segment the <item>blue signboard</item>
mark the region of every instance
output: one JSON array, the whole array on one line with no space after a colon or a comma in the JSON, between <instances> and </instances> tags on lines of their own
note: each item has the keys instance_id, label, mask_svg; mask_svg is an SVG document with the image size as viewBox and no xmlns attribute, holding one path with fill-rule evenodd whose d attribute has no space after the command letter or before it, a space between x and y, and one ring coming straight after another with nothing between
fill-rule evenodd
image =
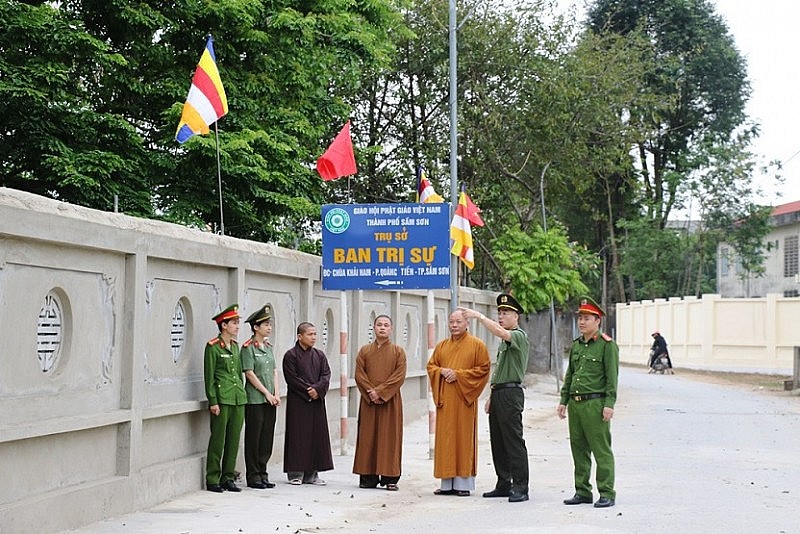
<instances>
[{"instance_id":1,"label":"blue signboard","mask_svg":"<svg viewBox=\"0 0 800 534\"><path fill-rule=\"evenodd\" d=\"M372 289L442 289L450 287L449 203L406 203L402 204L365 204L323 205L322 212L322 285L324 290Z\"/></svg>"}]
</instances>

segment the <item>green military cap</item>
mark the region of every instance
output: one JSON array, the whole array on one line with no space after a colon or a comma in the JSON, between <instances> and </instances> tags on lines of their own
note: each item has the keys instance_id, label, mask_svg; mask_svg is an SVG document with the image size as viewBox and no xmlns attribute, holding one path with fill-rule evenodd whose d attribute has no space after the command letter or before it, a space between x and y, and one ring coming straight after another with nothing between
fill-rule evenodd
<instances>
[{"instance_id":1,"label":"green military cap","mask_svg":"<svg viewBox=\"0 0 800 534\"><path fill-rule=\"evenodd\" d=\"M498 296L496 300L498 309L510 309L521 315L524 313L522 307L516 300L513 296L507 293L503 293Z\"/></svg>"},{"instance_id":2,"label":"green military cap","mask_svg":"<svg viewBox=\"0 0 800 534\"><path fill-rule=\"evenodd\" d=\"M605 314L604 310L590 297L586 296L581 296L579 302L579 307L577 311L578 314L592 314L602 318Z\"/></svg>"},{"instance_id":3,"label":"green military cap","mask_svg":"<svg viewBox=\"0 0 800 534\"><path fill-rule=\"evenodd\" d=\"M251 326L255 326L260 323L271 319L272 315L272 311L270 305L264 305L253 313L247 318L245 322L249 323Z\"/></svg>"},{"instance_id":4,"label":"green military cap","mask_svg":"<svg viewBox=\"0 0 800 534\"><path fill-rule=\"evenodd\" d=\"M239 318L238 308L238 304L232 304L220 312L216 315L211 318L218 324L232 319Z\"/></svg>"}]
</instances>

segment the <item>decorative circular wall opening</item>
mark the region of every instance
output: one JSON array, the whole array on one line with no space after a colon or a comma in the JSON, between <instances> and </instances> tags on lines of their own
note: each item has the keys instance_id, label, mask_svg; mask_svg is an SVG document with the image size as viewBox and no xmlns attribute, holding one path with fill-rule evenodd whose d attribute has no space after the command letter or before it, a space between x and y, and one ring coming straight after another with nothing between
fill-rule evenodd
<instances>
[{"instance_id":1,"label":"decorative circular wall opening","mask_svg":"<svg viewBox=\"0 0 800 534\"><path fill-rule=\"evenodd\" d=\"M333 339L335 326L333 312L330 308L325 311L321 330L321 334L319 329L322 345L322 350L328 354L331 352L331 348L330 343Z\"/></svg>"},{"instance_id":2,"label":"decorative circular wall opening","mask_svg":"<svg viewBox=\"0 0 800 534\"><path fill-rule=\"evenodd\" d=\"M368 330L367 335L368 343L372 343L375 339L374 334L374 325L376 317L377 317L374 311L370 313L370 317L367 330Z\"/></svg>"},{"instance_id":3,"label":"decorative circular wall opening","mask_svg":"<svg viewBox=\"0 0 800 534\"><path fill-rule=\"evenodd\" d=\"M176 304L171 321L170 338L170 342L173 361L177 365L183 353L186 344L188 323L188 304L184 298L180 298Z\"/></svg>"},{"instance_id":4,"label":"decorative circular wall opening","mask_svg":"<svg viewBox=\"0 0 800 534\"><path fill-rule=\"evenodd\" d=\"M44 304L39 312L37 326L37 351L40 367L43 373L50 373L55 370L62 349L64 316L64 307L58 294L54 291L50 291L45 297Z\"/></svg>"},{"instance_id":5,"label":"decorative circular wall opening","mask_svg":"<svg viewBox=\"0 0 800 534\"><path fill-rule=\"evenodd\" d=\"M327 353L327 347L329 334L328 329L329 329L327 316L323 318L321 327L319 333L318 331L320 337L321 345Z\"/></svg>"}]
</instances>

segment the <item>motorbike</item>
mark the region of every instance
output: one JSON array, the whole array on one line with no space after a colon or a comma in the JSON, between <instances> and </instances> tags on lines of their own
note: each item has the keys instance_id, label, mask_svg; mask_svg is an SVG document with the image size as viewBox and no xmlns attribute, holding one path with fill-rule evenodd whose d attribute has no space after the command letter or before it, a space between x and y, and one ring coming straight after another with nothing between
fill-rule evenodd
<instances>
[{"instance_id":1,"label":"motorbike","mask_svg":"<svg viewBox=\"0 0 800 534\"><path fill-rule=\"evenodd\" d=\"M669 357L667 353L664 353L655 358L653 356L653 351L651 350L648 357L649 374L674 374L670 366Z\"/></svg>"}]
</instances>

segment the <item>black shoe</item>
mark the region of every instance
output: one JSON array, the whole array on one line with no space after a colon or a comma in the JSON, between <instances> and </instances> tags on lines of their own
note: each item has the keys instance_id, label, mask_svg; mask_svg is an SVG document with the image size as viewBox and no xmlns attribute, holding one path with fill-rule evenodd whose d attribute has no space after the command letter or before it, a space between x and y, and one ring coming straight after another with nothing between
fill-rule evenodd
<instances>
[{"instance_id":1,"label":"black shoe","mask_svg":"<svg viewBox=\"0 0 800 534\"><path fill-rule=\"evenodd\" d=\"M231 480L227 480L221 484L222 488L225 490L233 492L241 492L242 490Z\"/></svg>"},{"instance_id":2,"label":"black shoe","mask_svg":"<svg viewBox=\"0 0 800 534\"><path fill-rule=\"evenodd\" d=\"M275 483L272 483L268 480L263 480L261 481L264 486L265 489L271 489L275 487L276 486Z\"/></svg>"},{"instance_id":3,"label":"black shoe","mask_svg":"<svg viewBox=\"0 0 800 534\"><path fill-rule=\"evenodd\" d=\"M378 484L373 485L371 484L360 483L359 486L359 488L366 489L376 489Z\"/></svg>"},{"instance_id":4,"label":"black shoe","mask_svg":"<svg viewBox=\"0 0 800 534\"><path fill-rule=\"evenodd\" d=\"M615 503L614 499L610 499L606 497L601 497L594 503L594 507L598 508L602 508L611 507L615 505Z\"/></svg>"},{"instance_id":5,"label":"black shoe","mask_svg":"<svg viewBox=\"0 0 800 534\"><path fill-rule=\"evenodd\" d=\"M496 488L491 491L483 493L482 497L486 498L505 497L509 497L512 495L512 491L507 489L505 490Z\"/></svg>"},{"instance_id":6,"label":"black shoe","mask_svg":"<svg viewBox=\"0 0 800 534\"><path fill-rule=\"evenodd\" d=\"M207 484L206 488L208 492L209 491L217 493L221 493L225 490L218 484Z\"/></svg>"},{"instance_id":7,"label":"black shoe","mask_svg":"<svg viewBox=\"0 0 800 534\"><path fill-rule=\"evenodd\" d=\"M527 492L518 491L512 490L507 501L512 502L521 502L529 500L529 496Z\"/></svg>"},{"instance_id":8,"label":"black shoe","mask_svg":"<svg viewBox=\"0 0 800 534\"><path fill-rule=\"evenodd\" d=\"M257 482L249 483L248 482L247 487L255 489L266 489L267 487L264 483L260 481L255 481Z\"/></svg>"},{"instance_id":9,"label":"black shoe","mask_svg":"<svg viewBox=\"0 0 800 534\"><path fill-rule=\"evenodd\" d=\"M576 493L571 499L566 499L562 502L566 505L588 504L592 504L592 498L580 495Z\"/></svg>"}]
</instances>

